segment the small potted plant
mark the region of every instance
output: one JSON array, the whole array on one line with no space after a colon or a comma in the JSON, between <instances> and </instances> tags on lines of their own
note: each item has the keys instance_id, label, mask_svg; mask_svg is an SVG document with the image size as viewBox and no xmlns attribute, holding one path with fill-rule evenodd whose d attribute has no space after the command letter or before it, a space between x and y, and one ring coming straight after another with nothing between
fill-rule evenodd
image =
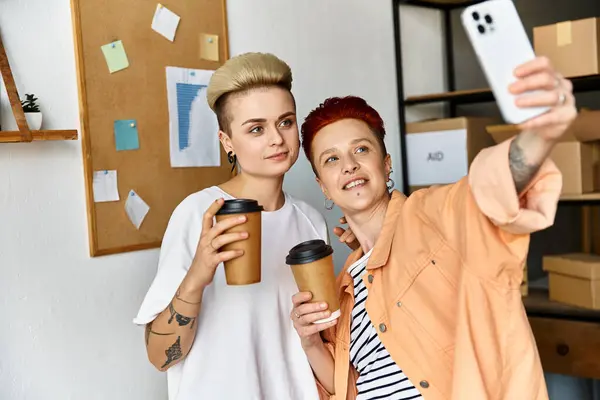
<instances>
[{"instance_id":1,"label":"small potted plant","mask_svg":"<svg viewBox=\"0 0 600 400\"><path fill-rule=\"evenodd\" d=\"M30 130L38 130L41 128L42 120L42 114L36 101L39 100L32 94L26 94L26 99L21 101L21 104Z\"/></svg>"}]
</instances>

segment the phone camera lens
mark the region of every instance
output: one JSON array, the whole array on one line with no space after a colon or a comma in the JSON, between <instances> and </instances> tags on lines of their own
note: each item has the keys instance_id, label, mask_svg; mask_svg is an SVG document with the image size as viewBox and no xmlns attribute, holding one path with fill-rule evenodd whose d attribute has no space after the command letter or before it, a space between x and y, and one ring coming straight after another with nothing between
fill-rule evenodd
<instances>
[{"instance_id":1,"label":"phone camera lens","mask_svg":"<svg viewBox=\"0 0 600 400\"><path fill-rule=\"evenodd\" d=\"M493 21L491 16L489 15L485 15L485 18L484 16L486 23L491 24Z\"/></svg>"},{"instance_id":2,"label":"phone camera lens","mask_svg":"<svg viewBox=\"0 0 600 400\"><path fill-rule=\"evenodd\" d=\"M480 18L480 16L478 12L473 12L472 14L472 18L476 21L478 21Z\"/></svg>"},{"instance_id":3,"label":"phone camera lens","mask_svg":"<svg viewBox=\"0 0 600 400\"><path fill-rule=\"evenodd\" d=\"M479 33L484 34L485 32L485 27L482 25L478 25L477 28L479 32Z\"/></svg>"}]
</instances>

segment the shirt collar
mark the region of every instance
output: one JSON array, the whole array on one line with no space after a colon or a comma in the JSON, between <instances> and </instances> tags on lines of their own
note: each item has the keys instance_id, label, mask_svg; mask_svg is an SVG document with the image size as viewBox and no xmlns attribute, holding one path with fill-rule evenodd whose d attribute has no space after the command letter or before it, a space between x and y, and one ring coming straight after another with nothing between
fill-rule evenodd
<instances>
[{"instance_id":1,"label":"shirt collar","mask_svg":"<svg viewBox=\"0 0 600 400\"><path fill-rule=\"evenodd\" d=\"M396 231L401 208L406 200L406 196L395 189L392 193L390 201L388 204L382 229L373 249L373 251L369 259L366 269L376 269L386 264L388 260L394 235Z\"/></svg>"},{"instance_id":2,"label":"shirt collar","mask_svg":"<svg viewBox=\"0 0 600 400\"><path fill-rule=\"evenodd\" d=\"M383 226L374 248L369 259L366 269L376 269L386 264L388 260L394 235L398 224L398 218L400 214L400 209L406 200L406 196L395 189L391 195L387 208ZM346 261L342 271L342 280L340 288L340 292L348 290L354 290L351 288L347 289L352 280L348 272L349 267L364 255L363 249L359 247L350 254Z\"/></svg>"}]
</instances>

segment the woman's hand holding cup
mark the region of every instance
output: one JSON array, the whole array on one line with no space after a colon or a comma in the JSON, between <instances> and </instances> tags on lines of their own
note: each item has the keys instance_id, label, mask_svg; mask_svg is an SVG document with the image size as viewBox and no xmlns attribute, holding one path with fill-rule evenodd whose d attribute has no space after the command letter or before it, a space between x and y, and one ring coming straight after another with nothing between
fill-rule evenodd
<instances>
[{"instance_id":1,"label":"woman's hand holding cup","mask_svg":"<svg viewBox=\"0 0 600 400\"><path fill-rule=\"evenodd\" d=\"M189 271L185 279L187 291L200 292L208 285L212 282L216 269L220 263L240 257L244 254L243 250L237 250L219 251L223 246L238 241L248 239L248 232L241 232L223 233L233 227L245 223L247 218L245 215L233 218L224 219L214 224L213 220L216 214L224 203L224 199L217 199L207 210L203 215L202 230L195 255Z\"/></svg>"},{"instance_id":2,"label":"woman's hand holding cup","mask_svg":"<svg viewBox=\"0 0 600 400\"><path fill-rule=\"evenodd\" d=\"M298 292L291 298L294 306L291 312L291 317L294 327L301 339L302 346L305 350L316 345L322 344L322 340L320 336L320 332L337 324L337 318L331 321L322 323L314 323L317 321L331 317L331 313L326 303L322 302L309 303L313 295L309 292Z\"/></svg>"}]
</instances>

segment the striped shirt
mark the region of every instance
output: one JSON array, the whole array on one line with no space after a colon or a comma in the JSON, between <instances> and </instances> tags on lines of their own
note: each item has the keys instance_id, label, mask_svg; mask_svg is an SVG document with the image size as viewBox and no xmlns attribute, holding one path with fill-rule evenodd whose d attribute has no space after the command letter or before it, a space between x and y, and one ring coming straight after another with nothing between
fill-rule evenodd
<instances>
[{"instance_id":1,"label":"striped shirt","mask_svg":"<svg viewBox=\"0 0 600 400\"><path fill-rule=\"evenodd\" d=\"M419 392L395 362L378 338L377 332L366 311L365 306L367 295L367 289L362 280L371 251L350 266L348 270L354 281L354 290L355 302L352 313L351 329L350 358L351 362L360 375L357 381L358 396L356 400L374 400L378 399L397 400L423 399Z\"/></svg>"}]
</instances>

